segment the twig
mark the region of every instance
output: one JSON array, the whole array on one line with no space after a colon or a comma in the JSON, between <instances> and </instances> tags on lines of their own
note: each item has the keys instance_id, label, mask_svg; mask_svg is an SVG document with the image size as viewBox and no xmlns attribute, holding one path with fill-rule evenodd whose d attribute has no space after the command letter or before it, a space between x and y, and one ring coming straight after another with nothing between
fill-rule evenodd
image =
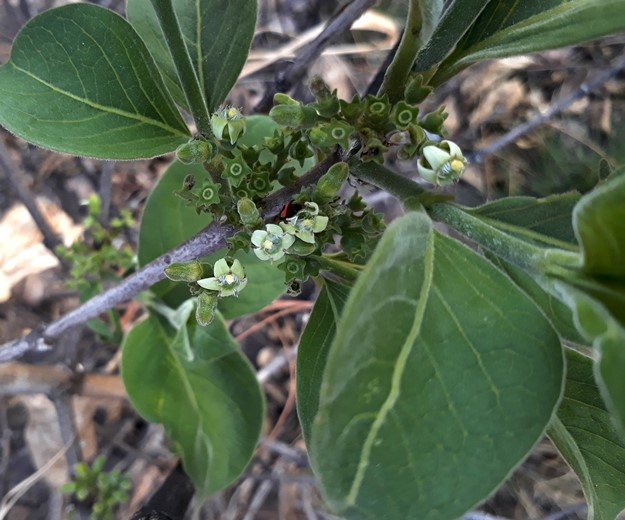
<instances>
[{"instance_id":1,"label":"twig","mask_svg":"<svg viewBox=\"0 0 625 520\"><path fill-rule=\"evenodd\" d=\"M41 212L33 196L23 183L22 179L25 175L21 168L11 159L6 148L3 143L0 143L0 168L16 192L20 200L25 206L43 237L44 244L63 264L63 260L56 254L56 247L62 244L62 242L52 229L47 220Z\"/></svg>"},{"instance_id":2,"label":"twig","mask_svg":"<svg viewBox=\"0 0 625 520\"><path fill-rule=\"evenodd\" d=\"M481 164L486 157L495 153L542 125L550 119L567 109L576 101L586 96L625 69L625 58L622 58L609 68L591 80L583 83L571 94L559 100L555 103L546 111L523 124L518 126L490 144L466 156L470 162L476 164Z\"/></svg>"},{"instance_id":3,"label":"twig","mask_svg":"<svg viewBox=\"0 0 625 520\"><path fill-rule=\"evenodd\" d=\"M252 499L250 505L246 514L243 518L243 520L254 520L256 517L256 515L262 506L270 492L274 486L274 482L269 480L262 481Z\"/></svg>"},{"instance_id":4,"label":"twig","mask_svg":"<svg viewBox=\"0 0 625 520\"><path fill-rule=\"evenodd\" d=\"M353 0L343 7L327 25L317 38L302 49L298 56L291 64L278 74L275 81L266 91L262 99L255 108L255 112L267 112L272 106L274 94L278 92L287 92L304 78L310 66L321 54L326 47L332 43L360 17L365 12L376 3L376 0Z\"/></svg>"},{"instance_id":5,"label":"twig","mask_svg":"<svg viewBox=\"0 0 625 520\"><path fill-rule=\"evenodd\" d=\"M65 392L61 392L51 398L53 402L57 415L60 430L61 438L65 445L69 443L69 447L66 453L66 457L70 476L74 475L75 466L83 460L80 444L76 430L74 413L72 406L72 399L71 395Z\"/></svg>"},{"instance_id":6,"label":"twig","mask_svg":"<svg viewBox=\"0 0 625 520\"><path fill-rule=\"evenodd\" d=\"M112 182L114 167L114 162L107 161L102 165L102 169L100 177L99 191L100 203L100 214L99 218L100 222L104 227L108 227L110 217Z\"/></svg>"},{"instance_id":7,"label":"twig","mask_svg":"<svg viewBox=\"0 0 625 520\"><path fill-rule=\"evenodd\" d=\"M17 358L30 350L44 350L50 347L67 331L83 324L87 321L120 304L129 301L136 295L164 278L164 269L173 263L186 262L203 257L226 246L226 240L236 232L233 227L216 223L211 224L190 239L151 262L135 273L99 295L91 299L59 319L19 340L0 346L0 362L6 362ZM268 220L276 216L287 202L305 186L314 183L334 164L343 158L335 152L319 163L291 186L283 189L265 199L263 217Z\"/></svg>"}]
</instances>

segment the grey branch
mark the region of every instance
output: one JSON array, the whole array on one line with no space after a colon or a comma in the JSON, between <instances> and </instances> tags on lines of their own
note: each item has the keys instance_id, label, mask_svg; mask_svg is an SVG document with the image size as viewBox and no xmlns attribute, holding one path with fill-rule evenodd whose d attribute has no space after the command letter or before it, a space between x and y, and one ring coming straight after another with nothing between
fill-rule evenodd
<instances>
[{"instance_id":1,"label":"grey branch","mask_svg":"<svg viewBox=\"0 0 625 520\"><path fill-rule=\"evenodd\" d=\"M70 312L59 319L19 340L0 346L0 362L6 362L17 358L30 350L44 350L54 344L63 334L110 309L129 300L164 278L164 269L172 263L182 263L206 256L226 246L227 240L235 231L233 227L216 223L211 224L182 244L162 255L119 283ZM322 161L295 182L292 186L285 188L266 198L263 205L263 216L267 220L276 216L285 204L305 186L316 183L319 179L332 165L341 160L341 156L336 152Z\"/></svg>"},{"instance_id":2,"label":"grey branch","mask_svg":"<svg viewBox=\"0 0 625 520\"><path fill-rule=\"evenodd\" d=\"M324 49L335 41L342 34L361 16L376 3L376 0L353 0L342 8L329 22L317 38L304 47L294 61L277 75L275 82L267 89L262 99L255 108L255 112L266 112L271 108L274 94L278 92L286 92L302 80L306 74L311 64L320 56Z\"/></svg>"},{"instance_id":3,"label":"grey branch","mask_svg":"<svg viewBox=\"0 0 625 520\"><path fill-rule=\"evenodd\" d=\"M471 154L467 154L469 161L476 164L481 164L487 156L492 155L545 123L568 108L576 101L588 95L606 82L613 78L620 72L625 69L625 58L622 58L609 68L591 80L583 83L571 94L559 100L551 106L548 110L514 129L488 145L476 151Z\"/></svg>"}]
</instances>

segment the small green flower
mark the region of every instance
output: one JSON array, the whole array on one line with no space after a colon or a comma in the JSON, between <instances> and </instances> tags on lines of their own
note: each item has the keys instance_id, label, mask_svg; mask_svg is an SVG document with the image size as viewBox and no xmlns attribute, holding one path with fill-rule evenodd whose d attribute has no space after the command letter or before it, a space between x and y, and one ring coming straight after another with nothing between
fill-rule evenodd
<instances>
[{"instance_id":1,"label":"small green flower","mask_svg":"<svg viewBox=\"0 0 625 520\"><path fill-rule=\"evenodd\" d=\"M294 280L298 280L302 281L306 279L306 275L305 271L306 265L306 261L301 258L293 257L289 256L278 268L285 272L285 281L288 285L288 283Z\"/></svg>"},{"instance_id":2,"label":"small green flower","mask_svg":"<svg viewBox=\"0 0 625 520\"><path fill-rule=\"evenodd\" d=\"M282 228L288 233L295 236L301 240L310 244L315 244L314 234L324 231L327 227L329 220L328 216L319 215L319 208L317 204L313 202L305 202L305 208L299 211L294 217L288 218L286 223L281 223Z\"/></svg>"},{"instance_id":3,"label":"small green flower","mask_svg":"<svg viewBox=\"0 0 625 520\"><path fill-rule=\"evenodd\" d=\"M246 274L239 260L235 259L230 266L226 259L222 258L215 263L213 271L214 276L209 278L198 280L197 283L202 288L217 292L219 297L224 297L233 295L238 296L239 292L246 286L247 282Z\"/></svg>"},{"instance_id":4,"label":"small green flower","mask_svg":"<svg viewBox=\"0 0 625 520\"><path fill-rule=\"evenodd\" d=\"M354 133L355 129L351 126L345 123L335 120L331 121L331 122L318 125L312 129L309 134L309 137L314 147L321 148L329 148L338 144L344 149L349 148L349 138Z\"/></svg>"},{"instance_id":5,"label":"small green flower","mask_svg":"<svg viewBox=\"0 0 625 520\"><path fill-rule=\"evenodd\" d=\"M229 140L231 144L235 144L238 139L245 133L246 127L246 120L239 110L233 107L225 107L212 114L211 119L211 128L216 138L222 140Z\"/></svg>"},{"instance_id":6,"label":"small green flower","mask_svg":"<svg viewBox=\"0 0 625 520\"><path fill-rule=\"evenodd\" d=\"M452 184L457 181L465 170L466 161L459 147L453 142L444 140L437 145L430 145L423 148L422 155L418 162L418 171L421 177L427 181L438 186L447 185Z\"/></svg>"},{"instance_id":7,"label":"small green flower","mask_svg":"<svg viewBox=\"0 0 625 520\"><path fill-rule=\"evenodd\" d=\"M291 144L289 151L289 154L291 158L299 162L300 166L303 166L307 158L313 157L314 153L310 148L307 142L303 140L298 140Z\"/></svg>"},{"instance_id":8,"label":"small green flower","mask_svg":"<svg viewBox=\"0 0 625 520\"><path fill-rule=\"evenodd\" d=\"M199 193L200 197L200 203L207 207L217 204L221 202L219 194L220 184L214 184L210 182L204 182L201 189Z\"/></svg>"},{"instance_id":9,"label":"small green flower","mask_svg":"<svg viewBox=\"0 0 625 520\"><path fill-rule=\"evenodd\" d=\"M294 236L285 232L280 226L273 224L267 224L265 230L257 230L253 232L251 239L252 244L255 245L254 252L259 259L275 261L280 259L285 255L285 251L293 244L295 240Z\"/></svg>"},{"instance_id":10,"label":"small green flower","mask_svg":"<svg viewBox=\"0 0 625 520\"><path fill-rule=\"evenodd\" d=\"M389 118L391 110L391 105L387 96L378 97L370 95L366 97L366 105L365 116L370 125L377 126L385 124Z\"/></svg>"},{"instance_id":11,"label":"small green flower","mask_svg":"<svg viewBox=\"0 0 625 520\"><path fill-rule=\"evenodd\" d=\"M224 169L221 175L221 177L228 180L233 187L238 187L247 176L251 174L252 170L240 154L231 159L224 159L223 161Z\"/></svg>"},{"instance_id":12,"label":"small green flower","mask_svg":"<svg viewBox=\"0 0 625 520\"><path fill-rule=\"evenodd\" d=\"M351 103L344 100L340 100L340 112L344 119L350 123L356 123L363 113L365 109L365 102L356 95L353 97Z\"/></svg>"},{"instance_id":13,"label":"small green flower","mask_svg":"<svg viewBox=\"0 0 625 520\"><path fill-rule=\"evenodd\" d=\"M260 197L266 194L271 190L272 184L270 180L269 173L268 171L255 171L249 180L249 187L255 191Z\"/></svg>"},{"instance_id":14,"label":"small green flower","mask_svg":"<svg viewBox=\"0 0 625 520\"><path fill-rule=\"evenodd\" d=\"M400 101L393 107L392 118L397 129L402 130L406 130L411 125L417 123L419 111L418 107L414 105L411 105L403 101Z\"/></svg>"}]
</instances>

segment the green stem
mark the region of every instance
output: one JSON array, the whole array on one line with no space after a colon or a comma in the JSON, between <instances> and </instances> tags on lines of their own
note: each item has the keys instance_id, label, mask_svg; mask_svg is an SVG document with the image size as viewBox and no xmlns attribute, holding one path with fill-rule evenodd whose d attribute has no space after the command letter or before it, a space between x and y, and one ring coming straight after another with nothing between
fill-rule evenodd
<instances>
[{"instance_id":1,"label":"green stem","mask_svg":"<svg viewBox=\"0 0 625 520\"><path fill-rule=\"evenodd\" d=\"M329 271L349 281L353 281L357 280L359 274L359 270L353 268L347 263L329 258L325 256L314 257L319 263L321 269Z\"/></svg>"},{"instance_id":2,"label":"green stem","mask_svg":"<svg viewBox=\"0 0 625 520\"><path fill-rule=\"evenodd\" d=\"M404 206L414 209L420 207L423 196L429 194L426 190L411 180L398 174L379 164L374 162L370 162L364 163L356 159L351 159L349 163L351 173L358 178L375 186L389 193L399 199Z\"/></svg>"},{"instance_id":3,"label":"green stem","mask_svg":"<svg viewBox=\"0 0 625 520\"><path fill-rule=\"evenodd\" d=\"M150 0L155 10L169 50L176 68L177 74L190 110L196 124L199 133L205 136L211 136L209 110L197 75L182 36L181 30L173 7L172 0Z\"/></svg>"},{"instance_id":4,"label":"green stem","mask_svg":"<svg viewBox=\"0 0 625 520\"><path fill-rule=\"evenodd\" d=\"M388 94L391 103L395 103L403 99L404 91L407 79L421 45L420 35L422 26L422 18L419 4L419 0L410 0L406 24L400 43L394 58L386 72L379 94Z\"/></svg>"},{"instance_id":5,"label":"green stem","mask_svg":"<svg viewBox=\"0 0 625 520\"><path fill-rule=\"evenodd\" d=\"M543 274L549 271L549 257L552 250L533 245L499 230L478 218L467 213L460 206L439 203L431 206L429 213L433 219L448 225L489 251L521 268L527 272L537 274Z\"/></svg>"}]
</instances>

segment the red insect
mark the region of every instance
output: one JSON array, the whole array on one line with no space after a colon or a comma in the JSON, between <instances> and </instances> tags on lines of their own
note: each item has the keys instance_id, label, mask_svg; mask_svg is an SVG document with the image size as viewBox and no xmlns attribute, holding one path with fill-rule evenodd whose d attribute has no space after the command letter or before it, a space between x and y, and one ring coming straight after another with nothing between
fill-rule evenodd
<instances>
[{"instance_id":1,"label":"red insect","mask_svg":"<svg viewBox=\"0 0 625 520\"><path fill-rule=\"evenodd\" d=\"M303 207L302 205L292 201L291 201L284 205L279 214L280 219L286 219L295 216Z\"/></svg>"}]
</instances>

